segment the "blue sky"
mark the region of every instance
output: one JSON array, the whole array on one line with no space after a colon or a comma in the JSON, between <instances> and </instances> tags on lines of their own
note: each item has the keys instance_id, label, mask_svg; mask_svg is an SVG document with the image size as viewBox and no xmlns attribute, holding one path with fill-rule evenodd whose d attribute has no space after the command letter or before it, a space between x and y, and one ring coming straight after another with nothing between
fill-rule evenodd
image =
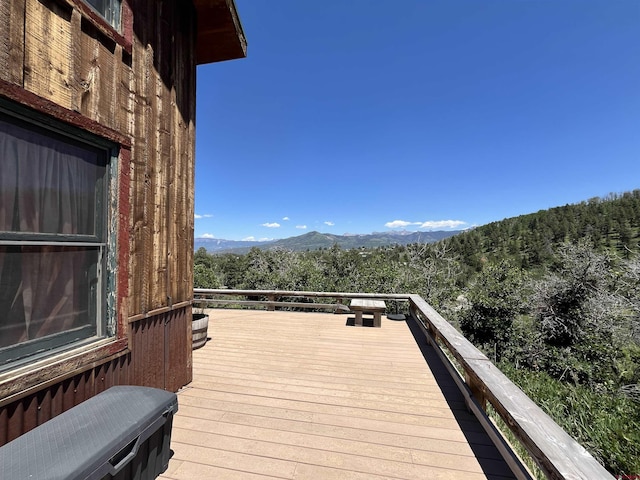
<instances>
[{"instance_id":1,"label":"blue sky","mask_svg":"<svg viewBox=\"0 0 640 480\"><path fill-rule=\"evenodd\" d=\"M640 0L369 0L235 0L248 43L248 58L198 67L196 142L196 236L236 240L284 238L316 230L331 233L368 233L393 229L420 230L460 229L640 187Z\"/></svg>"}]
</instances>

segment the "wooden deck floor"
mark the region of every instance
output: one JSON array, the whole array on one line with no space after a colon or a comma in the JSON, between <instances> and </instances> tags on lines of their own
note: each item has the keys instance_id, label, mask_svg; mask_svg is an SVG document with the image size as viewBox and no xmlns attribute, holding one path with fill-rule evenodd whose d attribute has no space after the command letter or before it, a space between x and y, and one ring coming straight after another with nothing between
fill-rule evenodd
<instances>
[{"instance_id":1,"label":"wooden deck floor","mask_svg":"<svg viewBox=\"0 0 640 480\"><path fill-rule=\"evenodd\" d=\"M468 413L457 389L430 347L422 342L417 343L407 322L384 319L380 329L348 326L350 316L318 313L293 313L240 310L214 310L210 317L209 334L212 339L201 349L194 351L194 381L179 393L179 411L174 420L171 448L175 453L163 478L180 480L207 479L399 479L502 479L513 477L474 417Z\"/></svg>"}]
</instances>

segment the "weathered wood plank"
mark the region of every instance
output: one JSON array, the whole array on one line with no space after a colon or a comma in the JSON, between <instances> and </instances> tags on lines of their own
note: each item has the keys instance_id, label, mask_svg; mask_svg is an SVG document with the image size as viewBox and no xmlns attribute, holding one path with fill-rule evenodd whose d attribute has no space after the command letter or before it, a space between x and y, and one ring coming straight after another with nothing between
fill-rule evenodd
<instances>
[{"instance_id":1,"label":"weathered wood plank","mask_svg":"<svg viewBox=\"0 0 640 480\"><path fill-rule=\"evenodd\" d=\"M72 51L71 44L73 36L71 32L71 10L51 0L27 0L26 6L25 31L24 39L25 61L24 69L25 74L24 83L25 88L34 93L68 109L72 109L71 74L71 57Z\"/></svg>"},{"instance_id":2,"label":"weathered wood plank","mask_svg":"<svg viewBox=\"0 0 640 480\"><path fill-rule=\"evenodd\" d=\"M183 193L185 200L185 228L183 245L189 245L187 256L190 262L193 266L194 251L193 247L194 241L195 185L195 145L196 95L184 90L181 96L180 111L188 130L184 152ZM185 42L189 56L189 64L197 64L196 49L196 36L185 33ZM186 71L188 76L182 84L192 92L196 92L196 69ZM193 298L194 268L187 268L185 275L185 285L189 290L188 297ZM196 16L192 9L189 17L184 19L187 32L197 31L196 24Z\"/></svg>"},{"instance_id":3,"label":"weathered wood plank","mask_svg":"<svg viewBox=\"0 0 640 480\"><path fill-rule=\"evenodd\" d=\"M191 249L186 260L176 253L184 251L184 245L192 245L193 207L189 195L193 188L194 157L193 146L194 137L192 132L194 111L190 108L195 93L194 70L182 66L187 65L195 65L193 42L193 17L189 9L181 8L175 11L174 43L180 47L175 49L172 58L172 75L174 79L171 92L172 100L172 131L175 132L171 155L174 160L170 181L169 193L172 207L169 242L170 296L174 298L190 298L193 294L193 286L191 272L193 250Z\"/></svg>"},{"instance_id":4,"label":"weathered wood plank","mask_svg":"<svg viewBox=\"0 0 640 480\"><path fill-rule=\"evenodd\" d=\"M164 364L165 372L165 389L172 391L176 391L192 381L192 335L191 326L192 322L191 307L181 309L172 311L167 314L167 320L165 323L165 360Z\"/></svg>"},{"instance_id":5,"label":"weathered wood plank","mask_svg":"<svg viewBox=\"0 0 640 480\"><path fill-rule=\"evenodd\" d=\"M595 478L603 479L612 477L594 458L543 411L521 390L506 377L497 367L487 360L471 359L469 363L470 373L483 388L485 396L511 428L536 461L550 478L570 479Z\"/></svg>"},{"instance_id":6,"label":"weathered wood plank","mask_svg":"<svg viewBox=\"0 0 640 480\"><path fill-rule=\"evenodd\" d=\"M0 3L0 25L4 25L7 30L7 35L0 36L0 78L11 83L22 86L23 82L24 52L24 38L25 0L16 0L14 1L4 1Z\"/></svg>"},{"instance_id":7,"label":"weathered wood plank","mask_svg":"<svg viewBox=\"0 0 640 480\"><path fill-rule=\"evenodd\" d=\"M152 178L151 162L153 158L150 151L153 146L153 109L152 98L154 94L152 82L153 75L153 58L152 39L154 24L153 9L154 5L148 2L137 2L131 6L136 12L136 23L139 27L132 48L132 83L131 88L134 93L133 121L134 138L131 159L131 205L130 215L131 235L130 280L129 315L145 313L151 309L149 302L149 290L151 281L149 268L151 263L149 259L153 251L149 233L150 225L149 207L153 199L149 198Z\"/></svg>"},{"instance_id":8,"label":"weathered wood plank","mask_svg":"<svg viewBox=\"0 0 640 480\"><path fill-rule=\"evenodd\" d=\"M97 101L99 95L98 86L98 79L100 67L98 63L97 48L97 34L94 28L90 24L82 23L81 19L82 40L78 45L74 45L74 49L79 50L80 59L77 68L78 73L77 102L79 111L84 115L96 121Z\"/></svg>"},{"instance_id":9,"label":"weathered wood plank","mask_svg":"<svg viewBox=\"0 0 640 480\"><path fill-rule=\"evenodd\" d=\"M93 43L94 45L98 68L96 72L95 82L96 86L94 98L95 102L94 110L89 114L97 121L112 128L117 128L117 119L116 107L118 107L117 98L117 79L118 67L121 62L121 56L116 54L121 51L121 47L117 48L115 43L101 35L97 34Z\"/></svg>"},{"instance_id":10,"label":"weathered wood plank","mask_svg":"<svg viewBox=\"0 0 640 480\"><path fill-rule=\"evenodd\" d=\"M341 311L345 313L349 312L349 309L345 306L338 304L311 303L279 301L257 301L243 300L221 299L213 299L205 301L201 303L220 305L237 305L252 306L279 307L301 308L312 309L329 309ZM198 301L194 303L197 305Z\"/></svg>"},{"instance_id":11,"label":"weathered wood plank","mask_svg":"<svg viewBox=\"0 0 640 480\"><path fill-rule=\"evenodd\" d=\"M339 299L352 298L363 298L387 300L410 301L413 296L405 294L391 294L347 292L328 292L306 291L270 290L212 289L194 288L194 294L198 297L203 297L215 295L259 296L297 297L314 298L335 298Z\"/></svg>"},{"instance_id":12,"label":"weathered wood plank","mask_svg":"<svg viewBox=\"0 0 640 480\"><path fill-rule=\"evenodd\" d=\"M82 16L78 10L74 9L71 16L71 34L70 73L70 87L71 101L70 108L77 112L81 112L81 103L82 93L81 78L83 58L82 57L82 46L84 38L82 31Z\"/></svg>"},{"instance_id":13,"label":"weathered wood plank","mask_svg":"<svg viewBox=\"0 0 640 480\"><path fill-rule=\"evenodd\" d=\"M168 282L169 278L168 253L169 226L172 213L168 197L171 165L175 161L171 156L172 141L176 141L173 134L179 135L179 132L172 132L170 126L172 114L170 92L160 76L156 76L155 82L157 111L156 124L153 174L155 181L153 193L153 249L154 253L152 271L154 284L151 303L153 309L169 304L169 289ZM165 61L161 54L167 50L166 46L161 46L160 52L156 52L160 64ZM166 40L159 39L158 43L162 45ZM157 34L162 35L162 29Z\"/></svg>"},{"instance_id":14,"label":"weathered wood plank","mask_svg":"<svg viewBox=\"0 0 640 480\"><path fill-rule=\"evenodd\" d=\"M118 46L116 49L116 55L120 55L121 60L118 64L116 82L117 99L116 101L118 106L117 113L116 129L132 137L135 135L134 125L136 120L134 116L135 93L133 89L133 84L131 62L131 55L122 48Z\"/></svg>"},{"instance_id":15,"label":"weathered wood plank","mask_svg":"<svg viewBox=\"0 0 640 480\"><path fill-rule=\"evenodd\" d=\"M386 308L385 302L381 300L369 299L356 298L352 299L349 306L351 310L357 310L367 312L384 312Z\"/></svg>"}]
</instances>

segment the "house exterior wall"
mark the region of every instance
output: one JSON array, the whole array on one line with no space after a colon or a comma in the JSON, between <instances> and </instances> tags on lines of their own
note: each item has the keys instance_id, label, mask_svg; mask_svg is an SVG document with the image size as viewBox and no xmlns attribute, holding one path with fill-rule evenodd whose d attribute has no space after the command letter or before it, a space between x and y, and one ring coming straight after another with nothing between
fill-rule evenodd
<instances>
[{"instance_id":1,"label":"house exterior wall","mask_svg":"<svg viewBox=\"0 0 640 480\"><path fill-rule=\"evenodd\" d=\"M0 445L114 384L136 384L176 390L191 381L191 302L193 294L193 244L195 127L196 10L191 3L181 0L123 1L121 30L114 30L80 0L8 0L0 3L0 97L110 140L119 146L116 194L111 211L117 230L110 254L109 267L115 270L116 283L107 291L117 313L117 335L110 341L51 359L35 367L0 373Z\"/></svg>"}]
</instances>

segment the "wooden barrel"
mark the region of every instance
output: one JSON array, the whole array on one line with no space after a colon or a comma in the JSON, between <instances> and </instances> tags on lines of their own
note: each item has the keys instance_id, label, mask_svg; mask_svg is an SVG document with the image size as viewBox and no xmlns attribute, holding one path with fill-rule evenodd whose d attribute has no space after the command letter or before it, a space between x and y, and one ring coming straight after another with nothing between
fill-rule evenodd
<instances>
[{"instance_id":1,"label":"wooden barrel","mask_svg":"<svg viewBox=\"0 0 640 480\"><path fill-rule=\"evenodd\" d=\"M194 350L203 346L204 346L207 340L207 333L209 317L208 314L200 313L194 313L192 321L192 349Z\"/></svg>"}]
</instances>

